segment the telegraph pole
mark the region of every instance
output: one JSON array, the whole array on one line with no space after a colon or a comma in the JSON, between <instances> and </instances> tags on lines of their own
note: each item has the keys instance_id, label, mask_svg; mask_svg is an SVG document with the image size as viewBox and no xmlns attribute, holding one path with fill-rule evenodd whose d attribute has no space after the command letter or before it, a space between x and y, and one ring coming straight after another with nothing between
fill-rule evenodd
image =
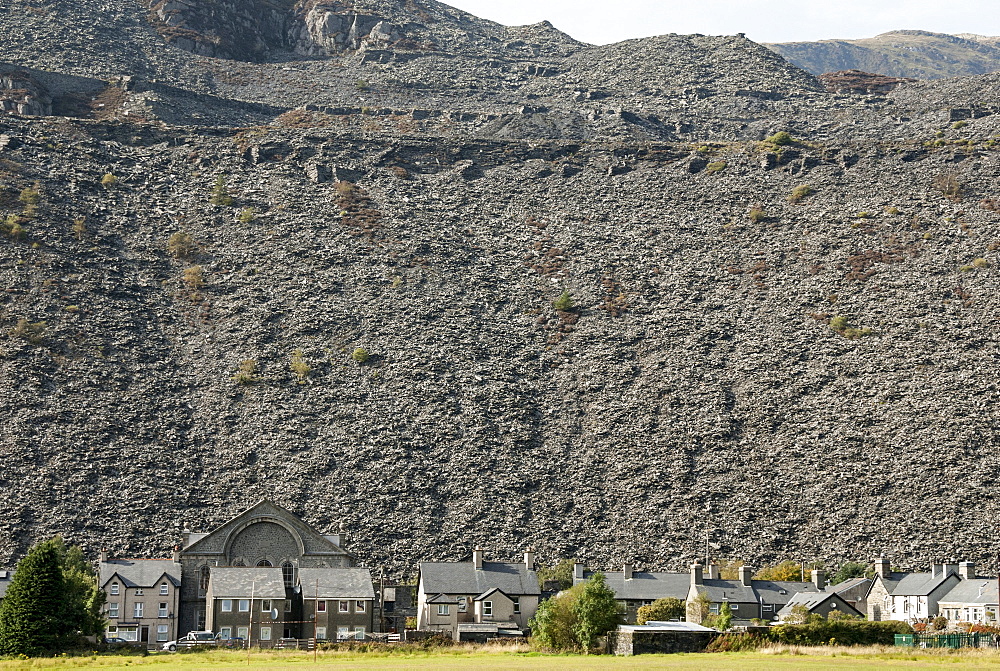
<instances>
[{"instance_id":1,"label":"telegraph pole","mask_svg":"<svg viewBox=\"0 0 1000 671\"><path fill-rule=\"evenodd\" d=\"M252 631L253 608L253 604L255 592L255 581L252 581L251 598L249 604L249 619L248 626L247 645L248 653L247 662L249 667L251 661L251 653Z\"/></svg>"}]
</instances>

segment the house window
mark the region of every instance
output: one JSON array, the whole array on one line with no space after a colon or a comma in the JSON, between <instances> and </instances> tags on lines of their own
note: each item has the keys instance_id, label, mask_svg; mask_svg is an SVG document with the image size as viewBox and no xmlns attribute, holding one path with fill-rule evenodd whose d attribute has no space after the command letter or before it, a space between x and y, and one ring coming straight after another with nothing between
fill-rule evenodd
<instances>
[{"instance_id":1,"label":"house window","mask_svg":"<svg viewBox=\"0 0 1000 671\"><path fill-rule=\"evenodd\" d=\"M156 642L164 642L169 640L169 634L168 625L157 625L156 636Z\"/></svg>"},{"instance_id":2,"label":"house window","mask_svg":"<svg viewBox=\"0 0 1000 671\"><path fill-rule=\"evenodd\" d=\"M450 613L450 606L446 604L438 604L437 609L437 614L441 616L448 616Z\"/></svg>"},{"instance_id":3,"label":"house window","mask_svg":"<svg viewBox=\"0 0 1000 671\"><path fill-rule=\"evenodd\" d=\"M341 613L349 613L349 602L344 600L338 602L338 611Z\"/></svg>"},{"instance_id":4,"label":"house window","mask_svg":"<svg viewBox=\"0 0 1000 671\"><path fill-rule=\"evenodd\" d=\"M272 611L271 603L271 599L265 599L261 601L261 612L266 613Z\"/></svg>"},{"instance_id":5,"label":"house window","mask_svg":"<svg viewBox=\"0 0 1000 671\"><path fill-rule=\"evenodd\" d=\"M458 607L458 612L463 613L467 612L467 600L465 596L460 596L456 599Z\"/></svg>"},{"instance_id":6,"label":"house window","mask_svg":"<svg viewBox=\"0 0 1000 671\"><path fill-rule=\"evenodd\" d=\"M244 640L248 640L248 627L237 627L237 637Z\"/></svg>"},{"instance_id":7,"label":"house window","mask_svg":"<svg viewBox=\"0 0 1000 671\"><path fill-rule=\"evenodd\" d=\"M514 597L512 598L513 604L513 614L520 614L520 610L519 597Z\"/></svg>"},{"instance_id":8,"label":"house window","mask_svg":"<svg viewBox=\"0 0 1000 671\"><path fill-rule=\"evenodd\" d=\"M230 599L222 599L221 602L221 612L232 612L232 607L233 601Z\"/></svg>"},{"instance_id":9,"label":"house window","mask_svg":"<svg viewBox=\"0 0 1000 671\"><path fill-rule=\"evenodd\" d=\"M206 614L205 610L198 610L196 615L197 625L197 630L201 631L205 630L206 624Z\"/></svg>"},{"instance_id":10,"label":"house window","mask_svg":"<svg viewBox=\"0 0 1000 671\"><path fill-rule=\"evenodd\" d=\"M317 611L320 612L326 612L327 608L327 602L324 600L321 600L317 601Z\"/></svg>"},{"instance_id":11,"label":"house window","mask_svg":"<svg viewBox=\"0 0 1000 671\"><path fill-rule=\"evenodd\" d=\"M110 638L117 637L118 627L116 626L109 626L107 629L107 637Z\"/></svg>"},{"instance_id":12,"label":"house window","mask_svg":"<svg viewBox=\"0 0 1000 671\"><path fill-rule=\"evenodd\" d=\"M492 617L493 613L493 601L483 601L483 617Z\"/></svg>"},{"instance_id":13,"label":"house window","mask_svg":"<svg viewBox=\"0 0 1000 671\"><path fill-rule=\"evenodd\" d=\"M264 560L260 560L257 564L257 567L271 567L273 566L271 562L269 560L263 559Z\"/></svg>"},{"instance_id":14,"label":"house window","mask_svg":"<svg viewBox=\"0 0 1000 671\"><path fill-rule=\"evenodd\" d=\"M110 593L112 595L119 595L119 584L117 583L113 583L111 584Z\"/></svg>"},{"instance_id":15,"label":"house window","mask_svg":"<svg viewBox=\"0 0 1000 671\"><path fill-rule=\"evenodd\" d=\"M164 602L160 602L158 609L158 618L164 618L168 617L168 604Z\"/></svg>"},{"instance_id":16,"label":"house window","mask_svg":"<svg viewBox=\"0 0 1000 671\"><path fill-rule=\"evenodd\" d=\"M739 604L737 604L729 603L731 610L736 611L734 610L739 610Z\"/></svg>"},{"instance_id":17,"label":"house window","mask_svg":"<svg viewBox=\"0 0 1000 671\"><path fill-rule=\"evenodd\" d=\"M265 641L271 641L271 627L260 627L260 640Z\"/></svg>"},{"instance_id":18,"label":"house window","mask_svg":"<svg viewBox=\"0 0 1000 671\"><path fill-rule=\"evenodd\" d=\"M136 588L134 594L137 596L142 596L143 594L143 589L141 588Z\"/></svg>"},{"instance_id":19,"label":"house window","mask_svg":"<svg viewBox=\"0 0 1000 671\"><path fill-rule=\"evenodd\" d=\"M118 637L128 641L134 642L138 640L137 631L137 627L121 627L118 631Z\"/></svg>"},{"instance_id":20,"label":"house window","mask_svg":"<svg viewBox=\"0 0 1000 671\"><path fill-rule=\"evenodd\" d=\"M774 605L772 604L762 604L762 612L769 613L770 613L774 612Z\"/></svg>"},{"instance_id":21,"label":"house window","mask_svg":"<svg viewBox=\"0 0 1000 671\"><path fill-rule=\"evenodd\" d=\"M134 618L138 619L143 617L144 604L141 602L135 602L134 605Z\"/></svg>"},{"instance_id":22,"label":"house window","mask_svg":"<svg viewBox=\"0 0 1000 671\"><path fill-rule=\"evenodd\" d=\"M109 603L109 618L115 618L115 619L119 617L119 605L116 601L115 603Z\"/></svg>"},{"instance_id":23,"label":"house window","mask_svg":"<svg viewBox=\"0 0 1000 671\"><path fill-rule=\"evenodd\" d=\"M362 600L357 600L355 606L355 613L366 613L366 602Z\"/></svg>"},{"instance_id":24,"label":"house window","mask_svg":"<svg viewBox=\"0 0 1000 671\"><path fill-rule=\"evenodd\" d=\"M316 638L322 640L326 640L326 627L316 627Z\"/></svg>"},{"instance_id":25,"label":"house window","mask_svg":"<svg viewBox=\"0 0 1000 671\"><path fill-rule=\"evenodd\" d=\"M250 601L246 599L239 599L238 602L238 608L240 612L249 612L250 608Z\"/></svg>"},{"instance_id":26,"label":"house window","mask_svg":"<svg viewBox=\"0 0 1000 671\"><path fill-rule=\"evenodd\" d=\"M337 629L337 636L338 640L346 640L349 636L349 628L346 626L339 626Z\"/></svg>"},{"instance_id":27,"label":"house window","mask_svg":"<svg viewBox=\"0 0 1000 671\"><path fill-rule=\"evenodd\" d=\"M282 568L283 580L286 587L292 587L294 583L294 566L289 562L284 562L281 567Z\"/></svg>"},{"instance_id":28,"label":"house window","mask_svg":"<svg viewBox=\"0 0 1000 671\"><path fill-rule=\"evenodd\" d=\"M210 568L206 565L201 567L200 571L199 588L201 590L207 590L208 588L210 577Z\"/></svg>"},{"instance_id":29,"label":"house window","mask_svg":"<svg viewBox=\"0 0 1000 671\"><path fill-rule=\"evenodd\" d=\"M716 615L720 613L720 604L716 603L711 603L709 609L711 614L716 614Z\"/></svg>"},{"instance_id":30,"label":"house window","mask_svg":"<svg viewBox=\"0 0 1000 671\"><path fill-rule=\"evenodd\" d=\"M365 636L365 627L361 626L356 626L354 629L354 638L357 640L364 640Z\"/></svg>"},{"instance_id":31,"label":"house window","mask_svg":"<svg viewBox=\"0 0 1000 671\"><path fill-rule=\"evenodd\" d=\"M289 613L292 609L292 601L289 599L285 599L283 608L284 612Z\"/></svg>"},{"instance_id":32,"label":"house window","mask_svg":"<svg viewBox=\"0 0 1000 671\"><path fill-rule=\"evenodd\" d=\"M220 627L219 637L223 640L227 640L231 638L231 627Z\"/></svg>"},{"instance_id":33,"label":"house window","mask_svg":"<svg viewBox=\"0 0 1000 671\"><path fill-rule=\"evenodd\" d=\"M168 595L168 585L166 582L162 582L160 586L159 594L162 595Z\"/></svg>"},{"instance_id":34,"label":"house window","mask_svg":"<svg viewBox=\"0 0 1000 671\"><path fill-rule=\"evenodd\" d=\"M233 567L245 567L246 565L245 561L241 558L237 558L239 559L234 560L232 564Z\"/></svg>"}]
</instances>

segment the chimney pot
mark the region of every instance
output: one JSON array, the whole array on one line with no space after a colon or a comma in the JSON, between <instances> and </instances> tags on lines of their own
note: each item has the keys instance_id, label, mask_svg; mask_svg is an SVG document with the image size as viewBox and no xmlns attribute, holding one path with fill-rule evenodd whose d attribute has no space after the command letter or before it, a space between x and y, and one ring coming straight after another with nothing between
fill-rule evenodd
<instances>
[{"instance_id":1,"label":"chimney pot","mask_svg":"<svg viewBox=\"0 0 1000 671\"><path fill-rule=\"evenodd\" d=\"M633 564L625 563L623 569L623 578L626 580L631 580L633 576Z\"/></svg>"},{"instance_id":2,"label":"chimney pot","mask_svg":"<svg viewBox=\"0 0 1000 671\"><path fill-rule=\"evenodd\" d=\"M99 553L99 562L104 563L108 561L108 553L106 549L102 548Z\"/></svg>"},{"instance_id":3,"label":"chimney pot","mask_svg":"<svg viewBox=\"0 0 1000 671\"><path fill-rule=\"evenodd\" d=\"M720 578L720 573L719 566L715 562L711 562L708 566L708 572L707 577L708 579L717 580Z\"/></svg>"},{"instance_id":4,"label":"chimney pot","mask_svg":"<svg viewBox=\"0 0 1000 671\"><path fill-rule=\"evenodd\" d=\"M691 565L691 583L694 585L699 585L703 584L703 566L699 563L695 563Z\"/></svg>"},{"instance_id":5,"label":"chimney pot","mask_svg":"<svg viewBox=\"0 0 1000 671\"><path fill-rule=\"evenodd\" d=\"M173 549L173 563L180 563L181 553L181 549L179 545L175 545Z\"/></svg>"},{"instance_id":6,"label":"chimney pot","mask_svg":"<svg viewBox=\"0 0 1000 671\"><path fill-rule=\"evenodd\" d=\"M483 566L483 557L484 551L481 547L477 546L473 552L473 558L474 566L476 570L482 570Z\"/></svg>"},{"instance_id":7,"label":"chimney pot","mask_svg":"<svg viewBox=\"0 0 1000 671\"><path fill-rule=\"evenodd\" d=\"M753 571L750 567L746 566L741 566L738 571L739 579L741 583L745 586L751 586L752 582L752 577Z\"/></svg>"},{"instance_id":8,"label":"chimney pot","mask_svg":"<svg viewBox=\"0 0 1000 671\"><path fill-rule=\"evenodd\" d=\"M534 551L529 547L524 554L524 560L526 567L528 571L534 571Z\"/></svg>"}]
</instances>

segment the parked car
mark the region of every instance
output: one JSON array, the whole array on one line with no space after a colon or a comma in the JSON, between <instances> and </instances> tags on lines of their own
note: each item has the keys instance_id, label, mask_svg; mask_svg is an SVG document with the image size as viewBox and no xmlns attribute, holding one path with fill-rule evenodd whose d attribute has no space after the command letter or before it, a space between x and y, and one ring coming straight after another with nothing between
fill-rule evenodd
<instances>
[{"instance_id":1,"label":"parked car","mask_svg":"<svg viewBox=\"0 0 1000 671\"><path fill-rule=\"evenodd\" d=\"M183 638L173 641L166 642L161 646L161 650L173 652L180 647L209 646L213 646L218 644L215 633L209 631L191 631Z\"/></svg>"}]
</instances>

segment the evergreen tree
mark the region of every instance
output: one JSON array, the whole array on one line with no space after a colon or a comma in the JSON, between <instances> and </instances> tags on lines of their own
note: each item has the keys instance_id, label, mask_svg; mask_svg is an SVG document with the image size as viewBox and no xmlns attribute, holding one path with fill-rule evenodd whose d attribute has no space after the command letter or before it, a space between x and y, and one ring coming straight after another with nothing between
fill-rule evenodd
<instances>
[{"instance_id":1,"label":"evergreen tree","mask_svg":"<svg viewBox=\"0 0 1000 671\"><path fill-rule=\"evenodd\" d=\"M66 591L59 550L51 540L34 547L17 565L12 581L0 606L0 654L36 656L57 651L69 633L65 616L64 596Z\"/></svg>"},{"instance_id":2,"label":"evergreen tree","mask_svg":"<svg viewBox=\"0 0 1000 671\"><path fill-rule=\"evenodd\" d=\"M105 622L102 611L107 596L98 587L96 575L90 563L86 560L80 547L75 545L67 547L61 537L56 537L52 541L60 555L66 592L64 617L72 635L78 632L84 636L96 636L103 633Z\"/></svg>"}]
</instances>

